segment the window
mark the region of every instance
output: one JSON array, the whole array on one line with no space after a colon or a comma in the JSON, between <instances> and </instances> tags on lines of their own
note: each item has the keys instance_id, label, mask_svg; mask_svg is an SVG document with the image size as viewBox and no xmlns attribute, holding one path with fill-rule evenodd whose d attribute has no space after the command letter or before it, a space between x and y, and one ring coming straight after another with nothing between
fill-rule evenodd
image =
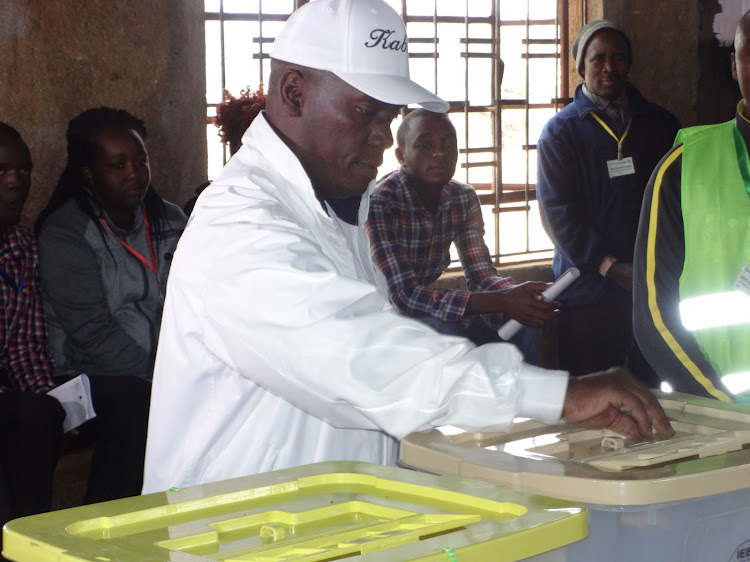
<instances>
[{"instance_id":1,"label":"window","mask_svg":"<svg viewBox=\"0 0 750 562\"><path fill-rule=\"evenodd\" d=\"M497 265L550 257L552 245L542 228L535 196L536 168L536 141L544 125L567 96L567 53L560 53L561 35L567 28L567 3L563 0L385 0L397 10L407 24L412 78L451 103L451 117L457 129L460 152L456 178L476 187L484 212L487 244ZM214 116L224 88L236 96L247 87L254 90L268 78L271 43L286 19L305 0L206 0L207 117ZM209 178L216 176L228 156L215 127L208 123ZM392 148L386 154L382 174L398 167Z\"/></svg>"}]
</instances>

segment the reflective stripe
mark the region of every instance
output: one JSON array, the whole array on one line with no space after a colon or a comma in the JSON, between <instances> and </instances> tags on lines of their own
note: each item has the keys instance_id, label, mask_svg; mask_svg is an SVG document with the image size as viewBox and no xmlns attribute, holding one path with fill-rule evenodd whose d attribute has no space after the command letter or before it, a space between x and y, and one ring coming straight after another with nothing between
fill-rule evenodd
<instances>
[{"instance_id":1,"label":"reflective stripe","mask_svg":"<svg viewBox=\"0 0 750 562\"><path fill-rule=\"evenodd\" d=\"M721 377L722 383L734 394L739 394L744 393L750 390L750 371L729 374Z\"/></svg>"},{"instance_id":2,"label":"reflective stripe","mask_svg":"<svg viewBox=\"0 0 750 562\"><path fill-rule=\"evenodd\" d=\"M680 303L680 312L683 325L687 330L696 331L711 328L743 324L750 324L750 295L740 291L729 291L684 299Z\"/></svg>"}]
</instances>

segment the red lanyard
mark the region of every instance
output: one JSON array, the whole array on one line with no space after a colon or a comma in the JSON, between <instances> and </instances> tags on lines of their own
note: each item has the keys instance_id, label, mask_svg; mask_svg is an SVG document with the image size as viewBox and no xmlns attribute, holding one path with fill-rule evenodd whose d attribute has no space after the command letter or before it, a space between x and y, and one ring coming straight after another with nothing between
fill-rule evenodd
<instances>
[{"instance_id":1,"label":"red lanyard","mask_svg":"<svg viewBox=\"0 0 750 562\"><path fill-rule=\"evenodd\" d=\"M147 260L143 255L121 239L114 233L107 222L104 218L100 219L104 226L115 239L119 242L135 257L140 261L149 269L153 272L156 277L158 283L158 263L154 251L151 239L149 221L145 209L143 211L144 225L146 232L146 237L150 252L151 260Z\"/></svg>"}]
</instances>

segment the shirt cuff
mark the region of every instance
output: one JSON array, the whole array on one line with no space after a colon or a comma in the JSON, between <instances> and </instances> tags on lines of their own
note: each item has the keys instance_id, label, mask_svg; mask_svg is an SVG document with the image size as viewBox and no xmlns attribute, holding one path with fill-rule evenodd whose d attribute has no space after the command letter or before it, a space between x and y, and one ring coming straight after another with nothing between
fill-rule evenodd
<instances>
[{"instance_id":1,"label":"shirt cuff","mask_svg":"<svg viewBox=\"0 0 750 562\"><path fill-rule=\"evenodd\" d=\"M518 417L530 418L545 423L551 424L558 423L560 420L568 382L568 373L564 371L551 371L523 363L516 379L519 386L519 399L517 413Z\"/></svg>"}]
</instances>

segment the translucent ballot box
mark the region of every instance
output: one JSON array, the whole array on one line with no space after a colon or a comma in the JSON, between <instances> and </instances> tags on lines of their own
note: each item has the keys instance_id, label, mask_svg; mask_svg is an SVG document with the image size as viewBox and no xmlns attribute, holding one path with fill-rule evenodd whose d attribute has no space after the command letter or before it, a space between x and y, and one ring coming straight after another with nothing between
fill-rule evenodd
<instances>
[{"instance_id":1,"label":"translucent ballot box","mask_svg":"<svg viewBox=\"0 0 750 562\"><path fill-rule=\"evenodd\" d=\"M449 474L501 484L523 492L536 493L584 503L588 507L589 537L558 551L558 560L580 561L695 562L721 562L750 560L750 408L676 393L658 395L676 431L675 438L638 444L610 431L587 430L568 424L549 426L530 421L516 424L510 433L469 434L449 428L410 435L400 443L400 461L404 465L439 474Z\"/></svg>"},{"instance_id":2,"label":"translucent ballot box","mask_svg":"<svg viewBox=\"0 0 750 562\"><path fill-rule=\"evenodd\" d=\"M548 560L546 554L586 536L586 512L580 504L510 490L499 486L366 463L328 462L43 514L10 521L4 528L4 557L23 562L196 561L314 562L336 560L366 561L495 562L525 559Z\"/></svg>"}]
</instances>

